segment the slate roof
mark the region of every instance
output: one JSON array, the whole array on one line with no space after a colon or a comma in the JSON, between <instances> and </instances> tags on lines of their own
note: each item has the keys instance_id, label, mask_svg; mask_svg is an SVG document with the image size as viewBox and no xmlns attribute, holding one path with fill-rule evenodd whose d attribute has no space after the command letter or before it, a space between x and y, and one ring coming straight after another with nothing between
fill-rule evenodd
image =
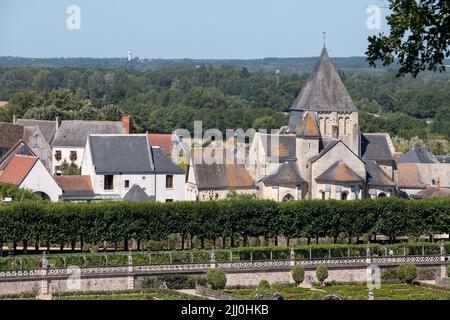
<instances>
[{"instance_id":1,"label":"slate roof","mask_svg":"<svg viewBox=\"0 0 450 320\"><path fill-rule=\"evenodd\" d=\"M155 197L151 197L147 195L143 189L138 185L134 184L123 198L124 201L133 202L142 202L155 201Z\"/></svg>"},{"instance_id":2,"label":"slate roof","mask_svg":"<svg viewBox=\"0 0 450 320\"><path fill-rule=\"evenodd\" d=\"M38 160L37 156L27 156L16 154L10 160L2 169L0 172L0 183L12 184L18 187L23 181L32 169Z\"/></svg>"},{"instance_id":3,"label":"slate roof","mask_svg":"<svg viewBox=\"0 0 450 320\"><path fill-rule=\"evenodd\" d=\"M159 147L163 150L165 154L170 155L172 152L173 147L172 138L172 134L148 134L148 136L149 142L152 147Z\"/></svg>"},{"instance_id":4,"label":"slate roof","mask_svg":"<svg viewBox=\"0 0 450 320\"><path fill-rule=\"evenodd\" d=\"M193 149L192 151L193 169L198 190L219 190L242 189L256 189L256 186L253 180L245 168L245 164L240 164L237 158L239 156L235 154L235 158L230 161L224 153L223 157L224 161L218 164L216 163L208 164L204 161L200 164L195 164L195 153L203 153L208 149ZM226 150L220 150L225 153L226 153Z\"/></svg>"},{"instance_id":5,"label":"slate roof","mask_svg":"<svg viewBox=\"0 0 450 320\"><path fill-rule=\"evenodd\" d=\"M384 172L374 160L369 160L368 162L367 160L365 167L366 167L367 177L367 185L372 186L395 186L395 182Z\"/></svg>"},{"instance_id":6,"label":"slate roof","mask_svg":"<svg viewBox=\"0 0 450 320\"><path fill-rule=\"evenodd\" d=\"M357 174L349 167L342 161L338 161L329 167L329 168L316 178L317 181L343 182L360 182L365 180Z\"/></svg>"},{"instance_id":7,"label":"slate roof","mask_svg":"<svg viewBox=\"0 0 450 320\"><path fill-rule=\"evenodd\" d=\"M296 161L296 139L295 135L278 135L260 134L261 140L266 157L272 158L274 159L278 158L279 162ZM278 148L275 147L278 142ZM274 146L271 145L274 144Z\"/></svg>"},{"instance_id":8,"label":"slate roof","mask_svg":"<svg viewBox=\"0 0 450 320\"><path fill-rule=\"evenodd\" d=\"M69 196L94 196L94 193L91 181L90 176L55 176L54 178L56 182L60 187L63 191L63 194Z\"/></svg>"},{"instance_id":9,"label":"slate roof","mask_svg":"<svg viewBox=\"0 0 450 320\"><path fill-rule=\"evenodd\" d=\"M321 158L321 157L327 153L336 146L339 142L343 142L339 140L326 140L326 144L324 148L320 151L318 155L317 155L311 159L311 162L314 162Z\"/></svg>"},{"instance_id":10,"label":"slate roof","mask_svg":"<svg viewBox=\"0 0 450 320\"><path fill-rule=\"evenodd\" d=\"M85 146L87 137L91 134L122 134L122 121L83 121L75 120L73 121L62 121L58 130L56 130L54 137L51 143L51 147L79 147L81 148Z\"/></svg>"},{"instance_id":11,"label":"slate roof","mask_svg":"<svg viewBox=\"0 0 450 320\"><path fill-rule=\"evenodd\" d=\"M414 195L411 195L411 198L416 199L427 199L446 198L450 198L450 188L442 188L430 187L426 189L425 189Z\"/></svg>"},{"instance_id":12,"label":"slate roof","mask_svg":"<svg viewBox=\"0 0 450 320\"><path fill-rule=\"evenodd\" d=\"M290 162L286 162L281 165L275 173L269 176L262 180L265 186L298 186L307 183L301 176L298 170L296 163Z\"/></svg>"},{"instance_id":13,"label":"slate roof","mask_svg":"<svg viewBox=\"0 0 450 320\"><path fill-rule=\"evenodd\" d=\"M96 174L142 174L154 172L154 165L151 156L150 147L146 135L89 135L92 156Z\"/></svg>"},{"instance_id":14,"label":"slate roof","mask_svg":"<svg viewBox=\"0 0 450 320\"><path fill-rule=\"evenodd\" d=\"M380 133L378 134L361 134L361 158L366 161L366 160L387 161L395 161L395 157L391 149L389 142L389 138L387 134Z\"/></svg>"},{"instance_id":15,"label":"slate roof","mask_svg":"<svg viewBox=\"0 0 450 320\"><path fill-rule=\"evenodd\" d=\"M421 181L418 168L416 164L410 164L400 163L398 164L397 179L397 183L399 188L415 189L422 189L426 187Z\"/></svg>"},{"instance_id":16,"label":"slate roof","mask_svg":"<svg viewBox=\"0 0 450 320\"><path fill-rule=\"evenodd\" d=\"M329 111L357 112L358 111L334 67L328 55L326 48L323 48L318 65L317 65L291 107L292 110L296 110Z\"/></svg>"},{"instance_id":17,"label":"slate roof","mask_svg":"<svg viewBox=\"0 0 450 320\"><path fill-rule=\"evenodd\" d=\"M164 150L160 148L153 147L152 149L153 155L153 159L156 173L165 174L183 174L185 173L183 169L173 162L171 158L170 158L166 155Z\"/></svg>"},{"instance_id":18,"label":"slate roof","mask_svg":"<svg viewBox=\"0 0 450 320\"><path fill-rule=\"evenodd\" d=\"M15 155L21 155L25 156L36 157L36 156L32 150L26 144L26 143L21 140L20 140L11 148L0 158L0 170L2 170L9 162Z\"/></svg>"},{"instance_id":19,"label":"slate roof","mask_svg":"<svg viewBox=\"0 0 450 320\"><path fill-rule=\"evenodd\" d=\"M427 147L422 147L420 148L416 148L409 151L401 156L399 160L400 163L440 163Z\"/></svg>"},{"instance_id":20,"label":"slate roof","mask_svg":"<svg viewBox=\"0 0 450 320\"><path fill-rule=\"evenodd\" d=\"M313 114L309 112L305 114L304 118L303 118L299 127L296 131L296 137L303 138L320 138L320 133L316 118Z\"/></svg>"},{"instance_id":21,"label":"slate roof","mask_svg":"<svg viewBox=\"0 0 450 320\"><path fill-rule=\"evenodd\" d=\"M20 140L24 139L24 135L25 131L24 127L20 125L8 123L0 123L0 156L2 155L16 144Z\"/></svg>"},{"instance_id":22,"label":"slate roof","mask_svg":"<svg viewBox=\"0 0 450 320\"><path fill-rule=\"evenodd\" d=\"M54 121L40 120L39 120L18 119L15 124L21 125L27 127L38 127L42 133L46 141L50 144L51 144L56 128L56 122Z\"/></svg>"},{"instance_id":23,"label":"slate roof","mask_svg":"<svg viewBox=\"0 0 450 320\"><path fill-rule=\"evenodd\" d=\"M448 156L435 156L437 160L441 163L450 163L450 155Z\"/></svg>"}]
</instances>

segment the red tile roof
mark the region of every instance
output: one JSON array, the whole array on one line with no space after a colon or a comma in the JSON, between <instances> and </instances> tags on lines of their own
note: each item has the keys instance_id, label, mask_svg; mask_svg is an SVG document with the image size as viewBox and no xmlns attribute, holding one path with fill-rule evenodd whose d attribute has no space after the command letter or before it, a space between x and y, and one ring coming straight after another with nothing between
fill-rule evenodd
<instances>
[{"instance_id":1,"label":"red tile roof","mask_svg":"<svg viewBox=\"0 0 450 320\"><path fill-rule=\"evenodd\" d=\"M82 194L93 194L93 189L90 177L88 176L56 176L54 178L56 182L61 188L65 194L75 194L79 195Z\"/></svg>"},{"instance_id":2,"label":"red tile roof","mask_svg":"<svg viewBox=\"0 0 450 320\"><path fill-rule=\"evenodd\" d=\"M165 154L168 155L172 153L173 146L172 139L172 135L170 134L148 134L148 138L149 142L152 147L159 147L163 149Z\"/></svg>"},{"instance_id":3,"label":"red tile roof","mask_svg":"<svg viewBox=\"0 0 450 320\"><path fill-rule=\"evenodd\" d=\"M0 173L0 183L4 183L11 184L18 186L22 183L33 167L38 160L38 158L34 156L25 156L16 154L6 166Z\"/></svg>"}]
</instances>

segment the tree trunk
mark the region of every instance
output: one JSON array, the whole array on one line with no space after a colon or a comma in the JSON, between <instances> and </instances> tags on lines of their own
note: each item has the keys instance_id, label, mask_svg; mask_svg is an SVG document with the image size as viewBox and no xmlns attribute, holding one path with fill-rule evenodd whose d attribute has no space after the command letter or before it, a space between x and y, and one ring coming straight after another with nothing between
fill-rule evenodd
<instances>
[{"instance_id":1,"label":"tree trunk","mask_svg":"<svg viewBox=\"0 0 450 320\"><path fill-rule=\"evenodd\" d=\"M310 245L311 243L311 237L307 237L307 244Z\"/></svg>"},{"instance_id":2,"label":"tree trunk","mask_svg":"<svg viewBox=\"0 0 450 320\"><path fill-rule=\"evenodd\" d=\"M35 242L35 253L38 254L39 254L39 250L40 238L41 237L37 236Z\"/></svg>"},{"instance_id":3,"label":"tree trunk","mask_svg":"<svg viewBox=\"0 0 450 320\"><path fill-rule=\"evenodd\" d=\"M28 242L29 241L25 240L23 242L23 253L25 254L29 253L27 252L28 248Z\"/></svg>"},{"instance_id":4,"label":"tree trunk","mask_svg":"<svg viewBox=\"0 0 450 320\"><path fill-rule=\"evenodd\" d=\"M316 244L319 244L319 236L316 236Z\"/></svg>"},{"instance_id":5,"label":"tree trunk","mask_svg":"<svg viewBox=\"0 0 450 320\"><path fill-rule=\"evenodd\" d=\"M226 237L222 237L222 248L225 249L226 247Z\"/></svg>"},{"instance_id":6,"label":"tree trunk","mask_svg":"<svg viewBox=\"0 0 450 320\"><path fill-rule=\"evenodd\" d=\"M128 239L124 239L124 251L128 251L129 249L128 243Z\"/></svg>"},{"instance_id":7,"label":"tree trunk","mask_svg":"<svg viewBox=\"0 0 450 320\"><path fill-rule=\"evenodd\" d=\"M138 239L137 242L137 250L140 251L141 249L141 239Z\"/></svg>"},{"instance_id":8,"label":"tree trunk","mask_svg":"<svg viewBox=\"0 0 450 320\"><path fill-rule=\"evenodd\" d=\"M0 257L3 257L3 240L0 240Z\"/></svg>"},{"instance_id":9,"label":"tree trunk","mask_svg":"<svg viewBox=\"0 0 450 320\"><path fill-rule=\"evenodd\" d=\"M230 247L233 248L235 247L235 241L234 236L231 236L230 239Z\"/></svg>"},{"instance_id":10,"label":"tree trunk","mask_svg":"<svg viewBox=\"0 0 450 320\"><path fill-rule=\"evenodd\" d=\"M185 246L185 237L183 234L181 237L181 250L184 250Z\"/></svg>"},{"instance_id":11,"label":"tree trunk","mask_svg":"<svg viewBox=\"0 0 450 320\"><path fill-rule=\"evenodd\" d=\"M61 243L60 246L60 251L63 252L64 250L64 243Z\"/></svg>"},{"instance_id":12,"label":"tree trunk","mask_svg":"<svg viewBox=\"0 0 450 320\"><path fill-rule=\"evenodd\" d=\"M337 244L338 236L335 235L333 238L333 243L336 244Z\"/></svg>"},{"instance_id":13,"label":"tree trunk","mask_svg":"<svg viewBox=\"0 0 450 320\"><path fill-rule=\"evenodd\" d=\"M193 243L193 237L191 234L190 239L190 249L192 250L194 246Z\"/></svg>"},{"instance_id":14,"label":"tree trunk","mask_svg":"<svg viewBox=\"0 0 450 320\"><path fill-rule=\"evenodd\" d=\"M13 250L15 256L17 253L17 244L15 241L13 244Z\"/></svg>"},{"instance_id":15,"label":"tree trunk","mask_svg":"<svg viewBox=\"0 0 450 320\"><path fill-rule=\"evenodd\" d=\"M348 238L348 244L352 244L352 238L350 235Z\"/></svg>"},{"instance_id":16,"label":"tree trunk","mask_svg":"<svg viewBox=\"0 0 450 320\"><path fill-rule=\"evenodd\" d=\"M202 236L201 241L201 249L204 250L205 248L205 240Z\"/></svg>"},{"instance_id":17,"label":"tree trunk","mask_svg":"<svg viewBox=\"0 0 450 320\"><path fill-rule=\"evenodd\" d=\"M288 236L286 239L287 245L288 248L290 245L290 239Z\"/></svg>"},{"instance_id":18,"label":"tree trunk","mask_svg":"<svg viewBox=\"0 0 450 320\"><path fill-rule=\"evenodd\" d=\"M118 245L117 241L115 241L114 244L114 251L117 251Z\"/></svg>"},{"instance_id":19,"label":"tree trunk","mask_svg":"<svg viewBox=\"0 0 450 320\"><path fill-rule=\"evenodd\" d=\"M50 243L51 242L47 241L46 246L47 248L46 249L48 253L50 250Z\"/></svg>"},{"instance_id":20,"label":"tree trunk","mask_svg":"<svg viewBox=\"0 0 450 320\"><path fill-rule=\"evenodd\" d=\"M275 236L274 241L275 246L278 246L278 236Z\"/></svg>"},{"instance_id":21,"label":"tree trunk","mask_svg":"<svg viewBox=\"0 0 450 320\"><path fill-rule=\"evenodd\" d=\"M80 244L81 250L79 251L83 252L84 243L84 239L82 236L80 239Z\"/></svg>"},{"instance_id":22,"label":"tree trunk","mask_svg":"<svg viewBox=\"0 0 450 320\"><path fill-rule=\"evenodd\" d=\"M73 241L71 243L71 252L74 253L75 251L76 243L77 242Z\"/></svg>"}]
</instances>

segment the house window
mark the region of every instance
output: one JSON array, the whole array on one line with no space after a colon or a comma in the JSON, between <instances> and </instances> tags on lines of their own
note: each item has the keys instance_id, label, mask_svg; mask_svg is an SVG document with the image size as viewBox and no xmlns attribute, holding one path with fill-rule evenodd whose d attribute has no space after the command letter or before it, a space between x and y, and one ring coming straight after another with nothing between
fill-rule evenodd
<instances>
[{"instance_id":1,"label":"house window","mask_svg":"<svg viewBox=\"0 0 450 320\"><path fill-rule=\"evenodd\" d=\"M55 154L54 156L57 161L60 161L62 159L62 155L61 150L57 150L56 149Z\"/></svg>"},{"instance_id":2,"label":"house window","mask_svg":"<svg viewBox=\"0 0 450 320\"><path fill-rule=\"evenodd\" d=\"M70 158L69 156L70 161L74 162L75 161L77 160L77 151L70 151Z\"/></svg>"},{"instance_id":3,"label":"house window","mask_svg":"<svg viewBox=\"0 0 450 320\"><path fill-rule=\"evenodd\" d=\"M130 181L129 180L125 180L125 188L128 189L130 184Z\"/></svg>"},{"instance_id":4,"label":"house window","mask_svg":"<svg viewBox=\"0 0 450 320\"><path fill-rule=\"evenodd\" d=\"M173 199L166 199L166 203L173 202Z\"/></svg>"},{"instance_id":5,"label":"house window","mask_svg":"<svg viewBox=\"0 0 450 320\"><path fill-rule=\"evenodd\" d=\"M104 190L113 190L113 175L105 175L104 178Z\"/></svg>"},{"instance_id":6,"label":"house window","mask_svg":"<svg viewBox=\"0 0 450 320\"><path fill-rule=\"evenodd\" d=\"M348 200L348 192L343 192L341 196L341 200Z\"/></svg>"},{"instance_id":7,"label":"house window","mask_svg":"<svg viewBox=\"0 0 450 320\"><path fill-rule=\"evenodd\" d=\"M166 188L168 189L172 189L173 187L173 175L166 175Z\"/></svg>"}]
</instances>

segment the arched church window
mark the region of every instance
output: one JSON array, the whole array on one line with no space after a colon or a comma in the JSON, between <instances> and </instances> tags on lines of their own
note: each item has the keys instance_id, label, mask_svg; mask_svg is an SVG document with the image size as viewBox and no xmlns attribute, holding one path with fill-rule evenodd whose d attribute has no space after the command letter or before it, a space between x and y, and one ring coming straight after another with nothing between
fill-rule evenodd
<instances>
[{"instance_id":1,"label":"arched church window","mask_svg":"<svg viewBox=\"0 0 450 320\"><path fill-rule=\"evenodd\" d=\"M326 196L325 191L321 190L319 191L320 199L325 200Z\"/></svg>"},{"instance_id":2,"label":"arched church window","mask_svg":"<svg viewBox=\"0 0 450 320\"><path fill-rule=\"evenodd\" d=\"M324 125L324 135L328 135L329 134L329 130L330 120L329 118L325 118Z\"/></svg>"},{"instance_id":3,"label":"arched church window","mask_svg":"<svg viewBox=\"0 0 450 320\"><path fill-rule=\"evenodd\" d=\"M295 198L292 194L288 194L284 196L282 200L284 202L294 201L295 199Z\"/></svg>"},{"instance_id":4,"label":"arched church window","mask_svg":"<svg viewBox=\"0 0 450 320\"><path fill-rule=\"evenodd\" d=\"M347 117L345 120L344 127L344 131L345 133L343 134L347 135L350 134L351 124L351 119Z\"/></svg>"}]
</instances>

